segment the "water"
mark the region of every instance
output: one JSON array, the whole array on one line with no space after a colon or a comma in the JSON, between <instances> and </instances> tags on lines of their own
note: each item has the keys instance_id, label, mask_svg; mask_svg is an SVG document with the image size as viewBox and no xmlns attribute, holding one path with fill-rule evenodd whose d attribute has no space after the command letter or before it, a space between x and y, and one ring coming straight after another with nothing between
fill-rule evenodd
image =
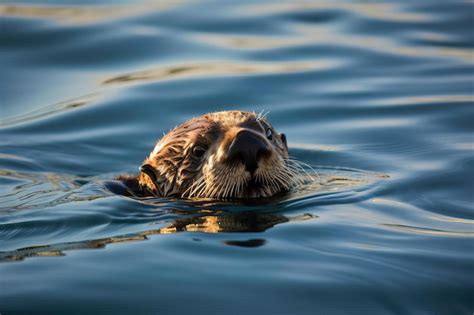
<instances>
[{"instance_id":1,"label":"water","mask_svg":"<svg viewBox=\"0 0 474 315\"><path fill-rule=\"evenodd\" d=\"M200 5L191 2L81 1L22 1L0 3L0 96L0 313L5 314L121 314L194 313L205 314L470 314L474 311L473 146L473 5L468 2L454 1L359 3L337 2L289 3L219 1ZM194 116L221 109L264 110L278 130L287 134L292 156L317 168L323 182L278 199L259 203L218 203L163 199L134 199L114 194L105 186L116 175L135 172L161 133Z\"/></svg>"}]
</instances>

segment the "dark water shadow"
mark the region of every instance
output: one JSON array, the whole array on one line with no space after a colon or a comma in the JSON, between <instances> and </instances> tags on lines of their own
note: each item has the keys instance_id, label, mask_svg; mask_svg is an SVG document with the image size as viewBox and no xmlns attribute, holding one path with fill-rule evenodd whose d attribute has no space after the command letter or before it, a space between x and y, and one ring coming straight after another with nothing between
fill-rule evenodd
<instances>
[{"instance_id":1,"label":"dark water shadow","mask_svg":"<svg viewBox=\"0 0 474 315\"><path fill-rule=\"evenodd\" d=\"M184 232L195 233L236 233L263 232L276 225L296 221L303 221L318 218L318 216L310 214L306 214L290 217L278 214L260 213L253 212L233 213L225 213L221 211L209 210L207 215L195 214L188 217L180 218L176 219L171 223L161 228L148 230L138 233L122 235L118 235L110 237L76 242L71 242L21 248L11 251L0 252L0 262L7 262L20 261L30 257L56 257L65 256L65 251L84 249L100 249L112 244L148 240L150 235L171 234ZM262 246L266 243L264 239L252 239L248 240L227 240L223 241L224 244L232 246L249 247L249 248Z\"/></svg>"}]
</instances>

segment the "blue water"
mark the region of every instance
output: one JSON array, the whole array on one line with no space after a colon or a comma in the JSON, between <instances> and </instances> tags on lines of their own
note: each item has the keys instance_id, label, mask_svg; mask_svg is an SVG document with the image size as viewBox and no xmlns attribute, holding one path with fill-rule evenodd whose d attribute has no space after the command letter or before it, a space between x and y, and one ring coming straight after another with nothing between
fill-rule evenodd
<instances>
[{"instance_id":1,"label":"blue water","mask_svg":"<svg viewBox=\"0 0 474 315\"><path fill-rule=\"evenodd\" d=\"M206 2L116 1L20 1L0 2L0 314L471 314L474 310L473 116L474 62L474 6L468 1L319 2L227 1ZM287 134L291 155L315 168L321 180L280 198L256 203L198 202L168 199L134 199L112 193L106 186L117 174L133 174L163 132L192 117L212 111L227 109L268 111L268 118L279 131Z\"/></svg>"}]
</instances>

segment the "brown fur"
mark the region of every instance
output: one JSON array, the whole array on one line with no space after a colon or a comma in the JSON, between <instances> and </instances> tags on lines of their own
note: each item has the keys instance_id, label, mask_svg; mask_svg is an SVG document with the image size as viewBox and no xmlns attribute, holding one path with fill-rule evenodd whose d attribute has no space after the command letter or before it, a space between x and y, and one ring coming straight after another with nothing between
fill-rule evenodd
<instances>
[{"instance_id":1,"label":"brown fur","mask_svg":"<svg viewBox=\"0 0 474 315\"><path fill-rule=\"evenodd\" d=\"M222 111L208 114L194 118L176 127L159 140L154 149L144 161L144 165L148 165L153 174L142 171L134 180L128 179L128 186L132 185L137 194L163 197L174 196L185 198L204 198L219 199L267 197L289 189L294 183L295 172L297 168L288 157L288 151L284 135L278 135L267 119L263 116L251 112L233 111ZM250 132L266 143L271 150L258 162L258 167L254 174L245 171L244 165L240 163L230 162L227 155L229 148L237 134L243 130ZM205 153L200 158L196 153L196 149L205 149ZM273 136L267 139L266 132L272 132Z\"/></svg>"}]
</instances>

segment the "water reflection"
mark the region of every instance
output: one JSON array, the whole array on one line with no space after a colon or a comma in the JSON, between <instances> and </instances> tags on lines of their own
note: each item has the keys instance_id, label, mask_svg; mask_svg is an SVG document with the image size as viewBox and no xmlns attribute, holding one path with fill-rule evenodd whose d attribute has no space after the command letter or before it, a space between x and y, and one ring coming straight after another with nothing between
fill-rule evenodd
<instances>
[{"instance_id":1,"label":"water reflection","mask_svg":"<svg viewBox=\"0 0 474 315\"><path fill-rule=\"evenodd\" d=\"M241 8L247 15L258 14L287 14L290 12L306 12L310 10L318 11L322 12L338 10L343 10L355 13L361 16L374 19L387 21L406 22L421 22L429 20L428 16L420 13L410 12L404 12L398 5L387 3L376 3L372 2L368 3L363 3L323 2L315 2L311 3L294 1L296 2L282 3L257 4L245 5Z\"/></svg>"},{"instance_id":2,"label":"water reflection","mask_svg":"<svg viewBox=\"0 0 474 315\"><path fill-rule=\"evenodd\" d=\"M221 76L243 74L259 74L286 73L297 72L329 68L335 66L332 62L325 61L319 62L294 62L274 63L270 62L260 63L247 63L249 62L235 63L223 62L177 65L153 69L134 72L115 76L104 80L102 84L123 83L128 82L151 81L156 81L179 78L186 78L200 76Z\"/></svg>"},{"instance_id":3,"label":"water reflection","mask_svg":"<svg viewBox=\"0 0 474 315\"><path fill-rule=\"evenodd\" d=\"M180 4L180 0L172 1L146 1L142 4L124 5L125 4L113 5L77 6L48 6L4 4L0 6L0 16L12 16L36 18L45 18L65 23L73 23L77 24L90 23L127 17L147 12L149 10L155 10L157 11L167 9Z\"/></svg>"},{"instance_id":4,"label":"water reflection","mask_svg":"<svg viewBox=\"0 0 474 315\"><path fill-rule=\"evenodd\" d=\"M418 234L424 235L435 236L440 236L461 237L474 237L474 231L448 231L421 227L401 225L399 224L384 224L384 226L390 227L401 231Z\"/></svg>"},{"instance_id":5,"label":"water reflection","mask_svg":"<svg viewBox=\"0 0 474 315\"><path fill-rule=\"evenodd\" d=\"M94 101L101 94L97 93L91 93L91 94L80 97L75 98L70 100L47 106L38 107L37 109L27 112L22 115L17 116L5 119L0 119L0 128L3 128L26 123L30 121L34 121L56 114L70 110L75 108L82 107Z\"/></svg>"},{"instance_id":6,"label":"water reflection","mask_svg":"<svg viewBox=\"0 0 474 315\"><path fill-rule=\"evenodd\" d=\"M166 234L172 234L181 232L204 233L231 233L262 232L279 224L297 221L303 221L318 218L318 216L306 213L306 214L289 217L279 214L250 212L234 213L225 213L220 210L203 210L198 214L193 215L184 218L180 217L162 228L147 230L139 233L102 238L98 239L47 245L26 247L11 251L0 252L0 262L15 261L20 261L29 257L46 257L65 256L65 251L72 250L105 248L107 244L112 244L147 240L149 235ZM265 244L265 239L252 239L248 240L224 240L223 243L230 246L253 247L258 247ZM212 213L209 215L203 215L200 213ZM176 212L183 213L182 209Z\"/></svg>"},{"instance_id":7,"label":"water reflection","mask_svg":"<svg viewBox=\"0 0 474 315\"><path fill-rule=\"evenodd\" d=\"M309 42L316 43L321 46L330 45L342 46L350 48L356 48L378 52L383 54L401 56L421 58L450 58L465 62L472 63L472 53L469 49L453 47L446 47L444 46L434 47L430 45L419 45L417 46L405 44L400 41L396 41L386 36L384 37L367 34L347 36L347 34L336 34L330 31L330 27L320 26L316 29L314 25L298 25L293 28L299 33L301 44Z\"/></svg>"},{"instance_id":8,"label":"water reflection","mask_svg":"<svg viewBox=\"0 0 474 315\"><path fill-rule=\"evenodd\" d=\"M427 58L441 58L439 57L459 59L466 62L472 62L472 52L466 47L452 47L445 45L442 42L434 47L432 42L424 43L423 40L426 35L420 34L413 34L407 35L407 40L413 42L420 42L416 46L412 44L406 44L401 41L396 41L388 37L384 37L369 34L363 35L358 35L354 34L350 36L333 32L331 27L319 24L299 24L292 27L294 34L279 36L252 35L216 34L199 33L193 36L197 40L215 46L230 49L271 49L292 48L309 45L321 48L331 46L340 47L348 49L361 49L388 55L394 55L410 57Z\"/></svg>"},{"instance_id":9,"label":"water reflection","mask_svg":"<svg viewBox=\"0 0 474 315\"><path fill-rule=\"evenodd\" d=\"M471 271L473 264L472 138L472 3L464 1L356 2L312 1L260 2L214 1L201 8L194 2L169 2L159 9L162 1L93 0L12 0L0 2L2 98L0 102L0 256L0 287L1 313L97 313L97 309L116 314L133 305L135 314L156 314L174 306L176 313L212 313L221 308L230 314L257 313L324 314L356 309L369 314L468 314L473 308ZM316 168L321 180L273 201L256 205L170 200L135 199L110 193L102 182L124 173L134 172L158 134L172 126L205 111L233 109L269 109L272 121L289 135L292 156ZM387 175L347 170L325 169L316 165L347 167L391 174ZM26 263L7 263L31 257L66 255L63 259L26 259ZM295 222L302 213L318 214L320 218L299 217L305 222ZM76 98L99 92L99 98ZM105 248L102 252L73 250ZM238 296L244 303L228 304Z\"/></svg>"},{"instance_id":10,"label":"water reflection","mask_svg":"<svg viewBox=\"0 0 474 315\"><path fill-rule=\"evenodd\" d=\"M369 100L367 103L372 105L381 106L393 107L402 106L427 106L447 104L456 103L468 103L472 101L472 95L434 95L430 96L421 96L399 97L381 98L374 102L373 100Z\"/></svg>"},{"instance_id":11,"label":"water reflection","mask_svg":"<svg viewBox=\"0 0 474 315\"><path fill-rule=\"evenodd\" d=\"M66 203L84 201L90 201L106 197L102 192L97 189L88 189L87 184L91 182L91 178L63 174L49 173L35 173L19 172L0 169L0 181L13 181L19 183L9 191L4 191L0 192L0 197L3 201L0 205L0 214L4 214L16 212L21 210L34 209Z\"/></svg>"}]
</instances>

